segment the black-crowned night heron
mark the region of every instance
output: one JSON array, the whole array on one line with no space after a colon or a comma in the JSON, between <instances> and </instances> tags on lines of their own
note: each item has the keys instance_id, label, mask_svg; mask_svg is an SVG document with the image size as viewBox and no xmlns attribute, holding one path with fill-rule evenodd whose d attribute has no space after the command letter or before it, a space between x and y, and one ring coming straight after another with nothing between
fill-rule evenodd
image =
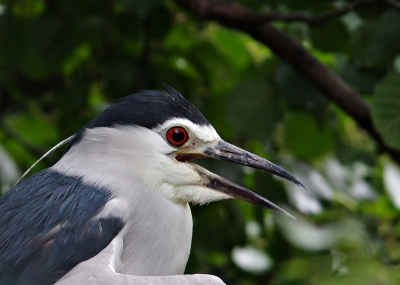
<instances>
[{"instance_id":1,"label":"black-crowned night heron","mask_svg":"<svg viewBox=\"0 0 400 285\"><path fill-rule=\"evenodd\" d=\"M73 284L224 284L219 278L211 275L183 275L190 251L192 235L192 217L188 203L203 204L223 199L237 198L289 215L282 209L268 200L201 167L187 161L194 158L209 157L234 162L269 172L303 186L295 177L280 167L264 159L223 141L209 122L196 108L172 88L167 87L167 91L144 91L127 97L119 103L108 108L82 128L73 138L65 154L55 165L38 173L19 183L0 198L0 285Z\"/></svg>"}]
</instances>

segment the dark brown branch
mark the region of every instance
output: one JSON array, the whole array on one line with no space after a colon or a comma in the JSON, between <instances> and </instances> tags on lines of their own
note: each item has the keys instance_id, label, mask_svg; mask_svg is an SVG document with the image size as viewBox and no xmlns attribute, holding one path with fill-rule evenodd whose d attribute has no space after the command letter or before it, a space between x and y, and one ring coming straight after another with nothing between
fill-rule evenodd
<instances>
[{"instance_id":1,"label":"dark brown branch","mask_svg":"<svg viewBox=\"0 0 400 285\"><path fill-rule=\"evenodd\" d=\"M325 22L332 19L337 18L346 14L349 12L354 11L362 7L373 4L379 3L383 3L385 0L358 0L348 5L335 9L328 11L316 16L312 16L305 13L297 13L285 14L273 12L257 13L252 12L251 10L243 9L239 6L235 5L234 3L230 3L230 9L233 9L232 14L235 14L235 20L255 24L261 24L274 21L291 22L297 21L304 22L310 25L317 25ZM221 7L218 3L212 13L218 13L218 9L226 10L225 7ZM184 0L179 0L175 2L187 2ZM386 0L389 2L395 2L395 0ZM225 14L230 12L228 11L224 11Z\"/></svg>"},{"instance_id":2,"label":"dark brown branch","mask_svg":"<svg viewBox=\"0 0 400 285\"><path fill-rule=\"evenodd\" d=\"M325 22L331 19L337 18L346 14L349 12L354 11L358 9L367 5L383 2L382 0L360 0L352 3L339 8L328 11L316 16L312 16L302 13L285 14L275 13L271 13L271 12L252 15L253 21L261 23L269 22L274 21L279 21L288 22L299 21L304 22L310 25L317 25ZM389 2L396 1L394 0L386 0Z\"/></svg>"},{"instance_id":3,"label":"dark brown branch","mask_svg":"<svg viewBox=\"0 0 400 285\"><path fill-rule=\"evenodd\" d=\"M394 260L388 259L383 259L382 261L385 265L396 266L400 264L400 259L392 259Z\"/></svg>"},{"instance_id":4,"label":"dark brown branch","mask_svg":"<svg viewBox=\"0 0 400 285\"><path fill-rule=\"evenodd\" d=\"M392 6L398 9L400 9L400 2L395 0L387 0L388 3Z\"/></svg>"},{"instance_id":5,"label":"dark brown branch","mask_svg":"<svg viewBox=\"0 0 400 285\"><path fill-rule=\"evenodd\" d=\"M362 97L324 64L318 60L304 48L300 42L268 24L258 25L251 19L260 17L259 15L235 3L211 0L174 0L178 3L195 14L204 19L215 20L228 27L244 31L267 46L277 55L290 65L320 90L321 90L326 97L335 103L357 122L359 126L366 130L382 149L391 155L393 159L400 163L400 152L386 145L372 124L369 107Z\"/></svg>"}]
</instances>

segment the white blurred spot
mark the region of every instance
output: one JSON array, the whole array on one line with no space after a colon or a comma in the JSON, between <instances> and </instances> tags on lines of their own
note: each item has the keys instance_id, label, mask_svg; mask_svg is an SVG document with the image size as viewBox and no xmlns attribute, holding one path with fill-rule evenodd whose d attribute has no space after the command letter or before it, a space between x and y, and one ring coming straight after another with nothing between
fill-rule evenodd
<instances>
[{"instance_id":1,"label":"white blurred spot","mask_svg":"<svg viewBox=\"0 0 400 285\"><path fill-rule=\"evenodd\" d=\"M243 247L235 247L232 252L232 258L236 265L245 271L255 274L259 274L263 273L272 267L273 263L272 259L263 251L251 246L247 246Z\"/></svg>"},{"instance_id":2,"label":"white blurred spot","mask_svg":"<svg viewBox=\"0 0 400 285\"><path fill-rule=\"evenodd\" d=\"M367 175L368 175L369 171L368 167L364 164L360 162L355 162L352 167L354 176L363 177Z\"/></svg>"},{"instance_id":3,"label":"white blurred spot","mask_svg":"<svg viewBox=\"0 0 400 285\"><path fill-rule=\"evenodd\" d=\"M319 198L327 199L331 199L333 195L333 191L321 174L314 170L312 170L308 167L304 165L300 165L303 167L296 167L296 170L292 172L297 178L305 184L308 190L300 189L294 184L287 181L284 182L285 188L290 201L299 211L305 214L316 214L320 213L323 209L321 204Z\"/></svg>"},{"instance_id":4,"label":"white blurred spot","mask_svg":"<svg viewBox=\"0 0 400 285\"><path fill-rule=\"evenodd\" d=\"M259 224L253 221L251 221L246 224L246 232L247 236L252 238L260 236L261 232L261 228Z\"/></svg>"},{"instance_id":5,"label":"white blurred spot","mask_svg":"<svg viewBox=\"0 0 400 285\"><path fill-rule=\"evenodd\" d=\"M301 212L305 214L316 214L321 212L322 211L322 207L320 203L317 198L313 196L311 192L303 189L299 189L299 187L289 182L284 182L285 184L285 188L287 191L288 196L292 204Z\"/></svg>"},{"instance_id":6,"label":"white blurred spot","mask_svg":"<svg viewBox=\"0 0 400 285\"><path fill-rule=\"evenodd\" d=\"M348 177L348 171L337 159L333 158L328 158L325 163L324 166L324 171L328 177L330 181L335 187L339 189L343 189L346 185L346 184Z\"/></svg>"},{"instance_id":7,"label":"white blurred spot","mask_svg":"<svg viewBox=\"0 0 400 285\"><path fill-rule=\"evenodd\" d=\"M13 160L2 146L0 146L0 173L1 193L3 193L11 188L15 182L20 176L19 170L18 170L17 166Z\"/></svg>"},{"instance_id":8,"label":"white blurred spot","mask_svg":"<svg viewBox=\"0 0 400 285\"><path fill-rule=\"evenodd\" d=\"M355 162L352 166L350 173L351 173L352 182L348 191L351 196L356 199L361 200L372 200L376 199L377 195L376 194L370 186L364 179L364 177L368 175L370 171L368 167L364 164L359 162Z\"/></svg>"},{"instance_id":9,"label":"white blurred spot","mask_svg":"<svg viewBox=\"0 0 400 285\"><path fill-rule=\"evenodd\" d=\"M6 10L6 6L5 5L1 5L0 3L0 15L4 14L5 10Z\"/></svg>"},{"instance_id":10,"label":"white blurred spot","mask_svg":"<svg viewBox=\"0 0 400 285\"><path fill-rule=\"evenodd\" d=\"M355 202L362 200L372 200L376 199L377 195L370 185L365 181L365 177L371 176L372 168L360 162L356 162L350 166L345 166L336 157L328 157L323 161L319 170L314 169L303 163L295 160L286 158L286 163L285 167L307 187L307 191L300 189L292 183L283 180L288 197L291 202L300 212L307 214L319 214L323 209L321 201L325 200L329 201L338 197L348 198L342 201L356 200Z\"/></svg>"},{"instance_id":11,"label":"white blurred spot","mask_svg":"<svg viewBox=\"0 0 400 285\"><path fill-rule=\"evenodd\" d=\"M349 273L349 269L345 264L347 260L347 255L340 252L341 251L336 250L332 250L331 252L332 258L332 273L333 271L336 275L337 276L341 276L345 275Z\"/></svg>"},{"instance_id":12,"label":"white blurred spot","mask_svg":"<svg viewBox=\"0 0 400 285\"><path fill-rule=\"evenodd\" d=\"M331 248L336 243L342 240L346 240L354 244L362 244L363 234L363 229L361 224L355 221L346 221L345 223L341 222L331 224L323 226L316 226L306 221L300 219L296 221L285 218L278 218L277 220L279 228L280 228L284 237L292 244L297 247L312 251L325 250Z\"/></svg>"},{"instance_id":13,"label":"white blurred spot","mask_svg":"<svg viewBox=\"0 0 400 285\"><path fill-rule=\"evenodd\" d=\"M354 198L358 200L372 200L376 199L377 196L368 183L361 179L357 179L350 187L348 190L349 194Z\"/></svg>"},{"instance_id":14,"label":"white blurred spot","mask_svg":"<svg viewBox=\"0 0 400 285\"><path fill-rule=\"evenodd\" d=\"M397 55L394 60L393 64L394 70L395 72L400 73L400 55Z\"/></svg>"},{"instance_id":15,"label":"white blurred spot","mask_svg":"<svg viewBox=\"0 0 400 285\"><path fill-rule=\"evenodd\" d=\"M179 58L178 60L177 58L176 65L179 69L182 69L186 67L187 65L187 61L183 58Z\"/></svg>"},{"instance_id":16,"label":"white blurred spot","mask_svg":"<svg viewBox=\"0 0 400 285\"><path fill-rule=\"evenodd\" d=\"M364 22L360 16L355 12L348 12L350 13L346 13L343 17L342 15L341 20L345 23L347 27L350 31L354 31L360 27Z\"/></svg>"},{"instance_id":17,"label":"white blurred spot","mask_svg":"<svg viewBox=\"0 0 400 285\"><path fill-rule=\"evenodd\" d=\"M309 174L310 185L307 187L314 192L316 192L323 198L329 200L331 200L333 196L333 192L332 188L322 175L318 172L314 170L312 170Z\"/></svg>"},{"instance_id":18,"label":"white blurred spot","mask_svg":"<svg viewBox=\"0 0 400 285\"><path fill-rule=\"evenodd\" d=\"M318 228L310 224L303 221L294 221L298 223L296 224L288 219L285 221L279 218L279 225L285 238L292 244L296 246L307 250L314 251L322 250L330 248L336 239L335 237L335 233L332 229L328 228Z\"/></svg>"},{"instance_id":19,"label":"white blurred spot","mask_svg":"<svg viewBox=\"0 0 400 285\"><path fill-rule=\"evenodd\" d=\"M328 158L325 164L324 168L326 175L329 179L330 183L338 190L344 193L357 200L372 200L376 199L377 195L370 186L364 179L371 172L370 167L360 162L354 163L351 167L347 167L341 164L338 160L333 158Z\"/></svg>"},{"instance_id":20,"label":"white blurred spot","mask_svg":"<svg viewBox=\"0 0 400 285\"><path fill-rule=\"evenodd\" d=\"M398 167L392 163L391 162L387 162L384 166L383 173L383 178L386 190L396 208L400 210L400 171Z\"/></svg>"}]
</instances>

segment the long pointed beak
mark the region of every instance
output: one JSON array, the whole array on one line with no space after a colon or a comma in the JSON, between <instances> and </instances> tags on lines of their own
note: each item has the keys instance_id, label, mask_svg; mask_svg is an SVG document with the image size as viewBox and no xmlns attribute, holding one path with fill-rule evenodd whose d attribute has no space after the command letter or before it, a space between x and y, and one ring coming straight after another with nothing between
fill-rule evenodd
<instances>
[{"instance_id":1,"label":"long pointed beak","mask_svg":"<svg viewBox=\"0 0 400 285\"><path fill-rule=\"evenodd\" d=\"M188 155L187 158L208 157L240 164L265 171L290 181L305 189L307 188L295 177L287 171L265 159L226 142L220 139L216 144L205 148L202 152L194 155ZM281 213L293 218L293 216L275 204L263 197L251 191L244 187L229 181L195 164L190 163L194 169L202 178L203 185L214 190L220 191L233 197L238 198L256 205L264 207L276 212ZM182 158L186 155L181 156L182 162L187 160Z\"/></svg>"},{"instance_id":2,"label":"long pointed beak","mask_svg":"<svg viewBox=\"0 0 400 285\"><path fill-rule=\"evenodd\" d=\"M205 149L204 154L208 157L217 159L236 163L254 168L265 171L290 181L305 189L307 188L295 177L290 173L281 167L267 160L249 152L226 142L221 140L213 147L209 147Z\"/></svg>"}]
</instances>

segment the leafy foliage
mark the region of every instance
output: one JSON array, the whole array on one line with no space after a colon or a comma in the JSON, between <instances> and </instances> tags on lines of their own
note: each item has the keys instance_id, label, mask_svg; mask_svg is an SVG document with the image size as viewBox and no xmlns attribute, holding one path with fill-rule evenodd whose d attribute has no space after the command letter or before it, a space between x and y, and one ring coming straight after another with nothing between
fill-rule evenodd
<instances>
[{"instance_id":1,"label":"leafy foliage","mask_svg":"<svg viewBox=\"0 0 400 285\"><path fill-rule=\"evenodd\" d=\"M375 92L372 103L372 114L377 127L386 141L395 148L400 148L400 115L399 111L400 105L400 75L396 74L389 74L385 79L376 86Z\"/></svg>"},{"instance_id":2,"label":"leafy foliage","mask_svg":"<svg viewBox=\"0 0 400 285\"><path fill-rule=\"evenodd\" d=\"M356 126L350 117L326 99L319 90L264 46L246 34L225 28L214 22L203 22L181 9L175 2L158 0L144 1L115 0L111 1L30 1L0 1L0 181L3 192L43 153L58 142L72 134L108 105L121 97L143 89L159 89L164 82L174 87L197 106L225 139L283 166L298 176L309 187L308 192L260 172L216 161L199 161L207 168L243 185L282 205L297 217L299 221L291 221L240 201L224 201L201 207L193 207L194 233L192 252L186 272L217 274L228 284L397 284L400 279L397 263L400 258L399 196L398 185L400 170L376 148L375 142ZM300 22L277 22L274 26L300 41L314 56L327 65L371 103L373 123L385 142L399 151L400 77L400 11L385 3L371 5L313 25ZM254 10L315 16L353 1L290 0L276 1L240 0L241 4ZM52 165L62 154L61 150L40 164L36 170Z\"/></svg>"}]
</instances>

